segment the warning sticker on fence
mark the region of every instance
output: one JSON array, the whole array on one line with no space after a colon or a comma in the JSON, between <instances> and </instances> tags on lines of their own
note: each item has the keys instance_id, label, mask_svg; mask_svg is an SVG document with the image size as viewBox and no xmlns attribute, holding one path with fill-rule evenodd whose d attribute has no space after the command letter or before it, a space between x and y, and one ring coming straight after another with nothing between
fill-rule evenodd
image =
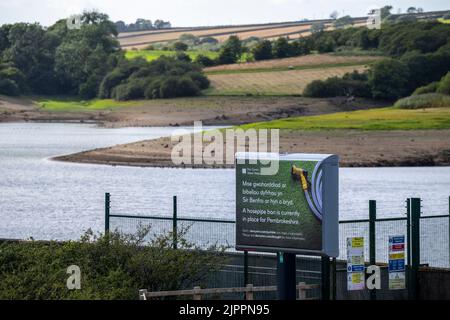
<instances>
[{"instance_id":1,"label":"warning sticker on fence","mask_svg":"<svg viewBox=\"0 0 450 320\"><path fill-rule=\"evenodd\" d=\"M365 281L364 250L364 237L355 237L353 238L348 238L347 241L347 289L350 291L363 290L365 287Z\"/></svg>"},{"instance_id":2,"label":"warning sticker on fence","mask_svg":"<svg viewBox=\"0 0 450 320\"><path fill-rule=\"evenodd\" d=\"M389 277L389 290L398 290L405 289L406 285L405 266L405 238L404 234L399 236L389 236L389 250L388 255L389 259L388 263Z\"/></svg>"}]
</instances>

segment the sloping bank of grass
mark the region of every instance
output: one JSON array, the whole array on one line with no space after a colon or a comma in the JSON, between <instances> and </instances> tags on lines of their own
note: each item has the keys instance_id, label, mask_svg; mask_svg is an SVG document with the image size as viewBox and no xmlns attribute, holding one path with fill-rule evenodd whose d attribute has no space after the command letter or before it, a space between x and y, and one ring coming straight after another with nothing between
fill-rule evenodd
<instances>
[{"instance_id":1,"label":"sloping bank of grass","mask_svg":"<svg viewBox=\"0 0 450 320\"><path fill-rule=\"evenodd\" d=\"M157 59L162 56L172 57L176 56L178 52L174 50L127 50L125 56L128 59L132 59L140 57L145 59L150 62ZM213 59L217 58L219 54L218 52L208 51L201 51L192 50L182 52L186 54L194 61L199 55L203 55L209 57L207 58Z\"/></svg>"},{"instance_id":2,"label":"sloping bank of grass","mask_svg":"<svg viewBox=\"0 0 450 320\"><path fill-rule=\"evenodd\" d=\"M63 111L67 112L84 111L92 111L99 110L112 109L124 107L129 107L143 105L142 101L137 100L131 101L118 101L111 99L100 99L84 100L74 97L39 97L34 99L43 110L48 111Z\"/></svg>"},{"instance_id":3,"label":"sloping bank of grass","mask_svg":"<svg viewBox=\"0 0 450 320\"><path fill-rule=\"evenodd\" d=\"M252 128L257 129L273 129L296 130L323 130L346 129L373 130L410 130L433 129L450 129L450 105L449 107L421 109L401 109L397 107L391 107L348 112L344 112L315 116L297 117L250 124L240 127L246 129Z\"/></svg>"}]
</instances>

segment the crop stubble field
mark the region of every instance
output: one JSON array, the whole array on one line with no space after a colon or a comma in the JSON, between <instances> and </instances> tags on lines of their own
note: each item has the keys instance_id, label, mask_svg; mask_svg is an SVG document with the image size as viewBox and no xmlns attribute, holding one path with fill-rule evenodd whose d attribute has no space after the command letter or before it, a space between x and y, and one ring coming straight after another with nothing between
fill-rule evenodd
<instances>
[{"instance_id":1,"label":"crop stubble field","mask_svg":"<svg viewBox=\"0 0 450 320\"><path fill-rule=\"evenodd\" d=\"M365 70L367 66L361 65L356 66L335 67L325 68L316 68L301 70L294 70L271 72L249 72L225 74L219 74L207 75L211 82L211 88L204 92L209 95L300 95L308 84L315 80L324 80L330 77L337 76L342 76L346 73L356 70L361 71Z\"/></svg>"}]
</instances>

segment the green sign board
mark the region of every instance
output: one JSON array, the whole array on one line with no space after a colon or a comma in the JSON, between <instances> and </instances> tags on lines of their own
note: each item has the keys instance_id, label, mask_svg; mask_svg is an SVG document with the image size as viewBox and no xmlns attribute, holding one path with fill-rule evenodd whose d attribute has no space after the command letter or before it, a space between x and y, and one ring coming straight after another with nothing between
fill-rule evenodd
<instances>
[{"instance_id":1,"label":"green sign board","mask_svg":"<svg viewBox=\"0 0 450 320\"><path fill-rule=\"evenodd\" d=\"M236 158L236 249L241 250L250 250L274 252L280 251L298 253L324 255L336 257L338 253L338 156L332 155L294 154L281 156L272 154L248 153L237 153Z\"/></svg>"}]
</instances>

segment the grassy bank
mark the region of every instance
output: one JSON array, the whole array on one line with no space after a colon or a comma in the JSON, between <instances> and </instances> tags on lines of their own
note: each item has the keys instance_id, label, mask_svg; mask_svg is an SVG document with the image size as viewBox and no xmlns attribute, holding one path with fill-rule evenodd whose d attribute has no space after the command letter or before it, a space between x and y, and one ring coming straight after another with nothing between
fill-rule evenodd
<instances>
[{"instance_id":1,"label":"grassy bank","mask_svg":"<svg viewBox=\"0 0 450 320\"><path fill-rule=\"evenodd\" d=\"M148 61L152 61L157 59L162 56L175 56L178 52L173 50L168 51L160 50L126 50L126 58L131 59L141 57ZM199 55L203 55L213 59L217 58L218 54L217 52L209 51L188 51L184 52L194 61Z\"/></svg>"},{"instance_id":2,"label":"grassy bank","mask_svg":"<svg viewBox=\"0 0 450 320\"><path fill-rule=\"evenodd\" d=\"M264 128L271 129L310 130L356 129L365 130L408 130L431 129L446 129L450 128L450 107L441 108L419 109L407 110L394 107L385 108L346 112L315 116L290 118L266 122L255 123L241 126L246 129L251 128L260 129Z\"/></svg>"},{"instance_id":3,"label":"grassy bank","mask_svg":"<svg viewBox=\"0 0 450 320\"><path fill-rule=\"evenodd\" d=\"M39 97L34 99L43 110L48 111L62 111L66 112L87 111L95 111L102 110L119 108L124 107L129 107L142 105L142 101L117 101L110 99L102 99L82 100L78 98L74 97Z\"/></svg>"}]
</instances>

